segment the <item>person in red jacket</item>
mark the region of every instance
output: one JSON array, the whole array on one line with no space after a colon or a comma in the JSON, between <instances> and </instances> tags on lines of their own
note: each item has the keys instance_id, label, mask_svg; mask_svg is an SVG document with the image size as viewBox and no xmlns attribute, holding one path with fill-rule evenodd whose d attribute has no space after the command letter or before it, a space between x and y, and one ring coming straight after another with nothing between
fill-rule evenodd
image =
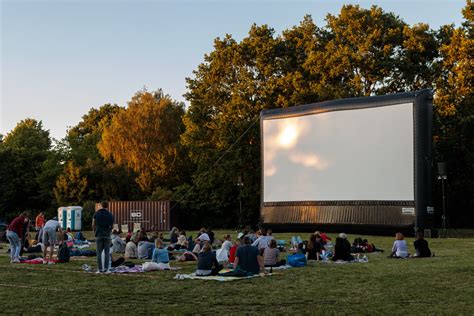
<instances>
[{"instance_id":1,"label":"person in red jacket","mask_svg":"<svg viewBox=\"0 0 474 316\"><path fill-rule=\"evenodd\" d=\"M23 212L10 223L7 230L7 237L9 241L10 245L10 255L11 263L20 263L19 258L21 247L21 240L19 239L23 237L23 228L24 224L28 221L28 214L25 212Z\"/></svg>"}]
</instances>

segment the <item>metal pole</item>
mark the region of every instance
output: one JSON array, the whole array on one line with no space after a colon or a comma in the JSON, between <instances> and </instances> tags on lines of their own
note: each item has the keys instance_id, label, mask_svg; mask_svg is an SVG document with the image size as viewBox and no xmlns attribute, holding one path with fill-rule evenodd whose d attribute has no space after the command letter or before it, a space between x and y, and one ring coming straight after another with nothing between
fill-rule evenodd
<instances>
[{"instance_id":1,"label":"metal pole","mask_svg":"<svg viewBox=\"0 0 474 316\"><path fill-rule=\"evenodd\" d=\"M445 191L444 184L445 178L444 175L441 179L442 185L442 203L443 207L442 224L442 232L444 237L446 237L446 230L447 226L446 219L446 215L445 196Z\"/></svg>"}]
</instances>

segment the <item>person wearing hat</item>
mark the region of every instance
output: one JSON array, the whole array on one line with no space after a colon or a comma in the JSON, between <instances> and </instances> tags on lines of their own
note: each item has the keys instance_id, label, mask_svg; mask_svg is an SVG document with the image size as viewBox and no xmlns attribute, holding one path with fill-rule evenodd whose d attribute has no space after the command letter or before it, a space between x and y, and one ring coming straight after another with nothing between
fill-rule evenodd
<instances>
[{"instance_id":1,"label":"person wearing hat","mask_svg":"<svg viewBox=\"0 0 474 316\"><path fill-rule=\"evenodd\" d=\"M59 230L60 234L58 235L63 236L63 231L61 226L56 216L52 219L47 221L43 228L43 234L42 238L44 246L43 251L43 264L54 264L53 260L54 248L57 239L56 230ZM49 262L47 259L47 251L48 245L50 248L49 255Z\"/></svg>"},{"instance_id":2,"label":"person wearing hat","mask_svg":"<svg viewBox=\"0 0 474 316\"><path fill-rule=\"evenodd\" d=\"M332 259L334 261L340 260L345 261L353 261L354 259L350 252L351 252L351 246L348 240L347 239L347 235L344 233L340 233L338 237L337 236L336 241L334 249L334 255Z\"/></svg>"}]
</instances>

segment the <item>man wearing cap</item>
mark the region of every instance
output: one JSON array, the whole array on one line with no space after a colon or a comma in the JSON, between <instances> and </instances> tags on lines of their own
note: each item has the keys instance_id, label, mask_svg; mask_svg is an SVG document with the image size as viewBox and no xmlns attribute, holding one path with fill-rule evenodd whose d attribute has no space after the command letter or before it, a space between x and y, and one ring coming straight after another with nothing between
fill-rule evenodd
<instances>
[{"instance_id":1,"label":"man wearing cap","mask_svg":"<svg viewBox=\"0 0 474 316\"><path fill-rule=\"evenodd\" d=\"M57 239L56 230L58 229L60 233L60 236L63 236L63 231L58 221L57 216L52 219L47 221L43 228L43 233L42 240L44 245L43 252L43 264L54 264L53 260L54 248ZM49 262L47 259L47 251L48 245L50 248L49 255Z\"/></svg>"}]
</instances>

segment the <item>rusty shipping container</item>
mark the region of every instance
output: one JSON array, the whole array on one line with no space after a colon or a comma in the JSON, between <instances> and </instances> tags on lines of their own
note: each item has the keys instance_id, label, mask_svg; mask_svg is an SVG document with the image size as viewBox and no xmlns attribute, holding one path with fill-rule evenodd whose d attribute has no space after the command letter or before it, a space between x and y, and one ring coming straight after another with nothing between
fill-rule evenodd
<instances>
[{"instance_id":1,"label":"rusty shipping container","mask_svg":"<svg viewBox=\"0 0 474 316\"><path fill-rule=\"evenodd\" d=\"M173 208L174 203L168 200L163 201L109 201L109 210L114 216L114 223L118 225L123 232L125 230L121 228L126 226L128 229L132 230L139 225L141 229L153 231L169 231L174 226L178 224L178 212L177 208ZM96 210L100 209L100 203L96 203Z\"/></svg>"}]
</instances>

